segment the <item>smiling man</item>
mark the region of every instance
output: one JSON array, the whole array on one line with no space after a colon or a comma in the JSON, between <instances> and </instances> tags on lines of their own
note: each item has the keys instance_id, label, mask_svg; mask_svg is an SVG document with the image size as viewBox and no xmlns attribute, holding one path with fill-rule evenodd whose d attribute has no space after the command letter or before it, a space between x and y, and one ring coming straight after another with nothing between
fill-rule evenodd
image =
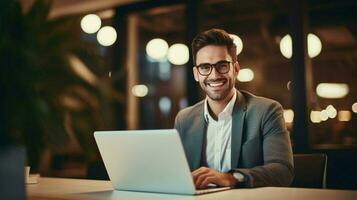
<instances>
[{"instance_id":1,"label":"smiling man","mask_svg":"<svg viewBox=\"0 0 357 200\"><path fill-rule=\"evenodd\" d=\"M273 100L256 96L248 92L237 90L234 85L240 68L236 55L236 47L228 33L219 29L213 29L197 34L192 43L193 60L195 64L193 71L194 78L198 82L206 95L205 99L190 107L181 110L176 117L175 126L180 135L196 188L205 188L212 183L219 186L244 187L277 186L289 186L293 178L293 166L292 153L289 135L283 117L283 111L281 105Z\"/></svg>"}]
</instances>

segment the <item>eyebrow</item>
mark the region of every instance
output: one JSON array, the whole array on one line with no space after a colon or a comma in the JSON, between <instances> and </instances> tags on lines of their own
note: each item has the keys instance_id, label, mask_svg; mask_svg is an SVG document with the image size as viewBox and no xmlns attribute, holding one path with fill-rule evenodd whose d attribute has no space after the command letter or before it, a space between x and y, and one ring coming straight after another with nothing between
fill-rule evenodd
<instances>
[{"instance_id":1,"label":"eyebrow","mask_svg":"<svg viewBox=\"0 0 357 200\"><path fill-rule=\"evenodd\" d=\"M231 62L233 61L224 60L220 60L215 63L211 63L213 64L206 62L208 63L202 63L195 66L206 65L207 64L212 65L217 64L221 62Z\"/></svg>"}]
</instances>

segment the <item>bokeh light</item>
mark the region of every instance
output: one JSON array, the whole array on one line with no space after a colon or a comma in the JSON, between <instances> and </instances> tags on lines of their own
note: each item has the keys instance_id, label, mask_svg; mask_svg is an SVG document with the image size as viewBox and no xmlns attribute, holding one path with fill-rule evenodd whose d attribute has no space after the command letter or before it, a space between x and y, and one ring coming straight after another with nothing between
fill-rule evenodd
<instances>
[{"instance_id":1,"label":"bokeh light","mask_svg":"<svg viewBox=\"0 0 357 200\"><path fill-rule=\"evenodd\" d=\"M329 118L333 119L334 118L337 116L337 111L334 107L333 105L328 105L330 106L327 106L326 110Z\"/></svg>"},{"instance_id":2,"label":"bokeh light","mask_svg":"<svg viewBox=\"0 0 357 200\"><path fill-rule=\"evenodd\" d=\"M240 69L239 74L238 72L237 80L241 82L249 82L253 80L254 78L254 72L249 68L243 68L245 69Z\"/></svg>"},{"instance_id":3,"label":"bokeh light","mask_svg":"<svg viewBox=\"0 0 357 200\"><path fill-rule=\"evenodd\" d=\"M285 35L281 40L279 45L280 49L281 52L283 56L287 58L291 58L292 56L292 40L290 35L288 34L289 35Z\"/></svg>"},{"instance_id":4,"label":"bokeh light","mask_svg":"<svg viewBox=\"0 0 357 200\"><path fill-rule=\"evenodd\" d=\"M307 44L308 54L310 58L313 58L319 55L322 50L322 45L321 41L317 35L310 33L307 36ZM280 50L283 56L289 59L291 58L293 53L292 46L292 39L290 35L288 34L281 39L279 46L280 48Z\"/></svg>"},{"instance_id":5,"label":"bokeh light","mask_svg":"<svg viewBox=\"0 0 357 200\"><path fill-rule=\"evenodd\" d=\"M320 115L320 111L313 111L315 110L311 111L310 116L310 120L314 123L320 123L321 122Z\"/></svg>"},{"instance_id":6,"label":"bokeh light","mask_svg":"<svg viewBox=\"0 0 357 200\"><path fill-rule=\"evenodd\" d=\"M166 114L170 113L171 109L172 103L170 99L171 98L164 96L166 97L161 97L159 101L159 107L161 112L165 114Z\"/></svg>"},{"instance_id":7,"label":"bokeh light","mask_svg":"<svg viewBox=\"0 0 357 200\"><path fill-rule=\"evenodd\" d=\"M234 34L229 34L233 40L233 41L236 46L236 54L238 55L242 52L243 48L243 43L240 37Z\"/></svg>"},{"instance_id":8,"label":"bokeh light","mask_svg":"<svg viewBox=\"0 0 357 200\"><path fill-rule=\"evenodd\" d=\"M186 64L189 60L189 50L187 46L185 44L177 43L178 44L173 44L168 50L168 58L169 62L175 65L182 65Z\"/></svg>"},{"instance_id":9,"label":"bokeh light","mask_svg":"<svg viewBox=\"0 0 357 200\"><path fill-rule=\"evenodd\" d=\"M97 39L100 44L104 46L108 46L113 45L117 38L117 35L116 31L113 27L109 26L105 26L100 29L97 34Z\"/></svg>"},{"instance_id":10,"label":"bokeh light","mask_svg":"<svg viewBox=\"0 0 357 200\"><path fill-rule=\"evenodd\" d=\"M349 92L349 87L347 84L341 83L321 83L317 85L316 90L317 95L323 98L332 98L330 99L342 98L346 96Z\"/></svg>"},{"instance_id":11,"label":"bokeh light","mask_svg":"<svg viewBox=\"0 0 357 200\"><path fill-rule=\"evenodd\" d=\"M308 50L308 54L310 58L313 58L319 55L322 49L322 45L321 41L318 36L315 35L311 33L309 33L307 37Z\"/></svg>"},{"instance_id":12,"label":"bokeh light","mask_svg":"<svg viewBox=\"0 0 357 200\"><path fill-rule=\"evenodd\" d=\"M328 112L326 110L322 110L320 113L320 120L322 121L326 121L327 120L329 116L328 117Z\"/></svg>"},{"instance_id":13,"label":"bokeh light","mask_svg":"<svg viewBox=\"0 0 357 200\"><path fill-rule=\"evenodd\" d=\"M160 38L156 38L149 41L146 46L146 52L148 56L155 60L159 60L164 58L167 55L168 51L168 43L164 40Z\"/></svg>"},{"instance_id":14,"label":"bokeh light","mask_svg":"<svg viewBox=\"0 0 357 200\"><path fill-rule=\"evenodd\" d=\"M99 16L94 14L87 14L89 15L85 15L81 20L80 25L83 31L89 34L91 34L97 32L101 26L101 20Z\"/></svg>"},{"instance_id":15,"label":"bokeh light","mask_svg":"<svg viewBox=\"0 0 357 200\"><path fill-rule=\"evenodd\" d=\"M343 122L347 122L351 120L352 115L350 111L348 110L340 110L338 113L338 120Z\"/></svg>"},{"instance_id":16,"label":"bokeh light","mask_svg":"<svg viewBox=\"0 0 357 200\"><path fill-rule=\"evenodd\" d=\"M147 95L148 93L148 87L145 85L136 85L132 87L132 94L137 97L143 97Z\"/></svg>"},{"instance_id":17,"label":"bokeh light","mask_svg":"<svg viewBox=\"0 0 357 200\"><path fill-rule=\"evenodd\" d=\"M294 114L293 110L290 109L286 109L286 111L285 109L283 115L286 123L292 123L294 118Z\"/></svg>"},{"instance_id":18,"label":"bokeh light","mask_svg":"<svg viewBox=\"0 0 357 200\"><path fill-rule=\"evenodd\" d=\"M355 113L357 113L357 102L353 104L352 107L352 111Z\"/></svg>"}]
</instances>

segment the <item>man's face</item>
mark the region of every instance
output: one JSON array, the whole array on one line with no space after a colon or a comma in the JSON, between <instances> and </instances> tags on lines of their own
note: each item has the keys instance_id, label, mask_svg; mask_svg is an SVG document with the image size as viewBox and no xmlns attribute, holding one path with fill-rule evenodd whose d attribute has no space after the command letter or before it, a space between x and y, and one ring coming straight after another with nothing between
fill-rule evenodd
<instances>
[{"instance_id":1,"label":"man's face","mask_svg":"<svg viewBox=\"0 0 357 200\"><path fill-rule=\"evenodd\" d=\"M221 61L229 61L231 62L228 73L222 74L217 71L214 67L211 72L208 76L204 76L199 73L197 67L193 68L194 79L198 82L209 98L215 101L219 101L226 100L234 90L234 82L239 70L239 66L238 62L234 63L225 46L209 45L202 48L197 52L196 57L196 66L204 63L215 64Z\"/></svg>"}]
</instances>

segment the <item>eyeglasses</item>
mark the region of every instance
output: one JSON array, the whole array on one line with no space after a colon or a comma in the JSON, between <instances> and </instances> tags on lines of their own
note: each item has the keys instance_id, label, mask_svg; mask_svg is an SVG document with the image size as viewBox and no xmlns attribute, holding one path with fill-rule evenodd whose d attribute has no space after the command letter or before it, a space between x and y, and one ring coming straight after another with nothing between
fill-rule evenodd
<instances>
[{"instance_id":1,"label":"eyeglasses","mask_svg":"<svg viewBox=\"0 0 357 200\"><path fill-rule=\"evenodd\" d=\"M214 64L206 63L205 63L198 65L194 66L198 69L199 74L201 74L203 76L209 76L211 74L213 67L214 67L217 72L221 74L225 74L229 72L230 68L230 63L233 63L229 61L222 60Z\"/></svg>"}]
</instances>

